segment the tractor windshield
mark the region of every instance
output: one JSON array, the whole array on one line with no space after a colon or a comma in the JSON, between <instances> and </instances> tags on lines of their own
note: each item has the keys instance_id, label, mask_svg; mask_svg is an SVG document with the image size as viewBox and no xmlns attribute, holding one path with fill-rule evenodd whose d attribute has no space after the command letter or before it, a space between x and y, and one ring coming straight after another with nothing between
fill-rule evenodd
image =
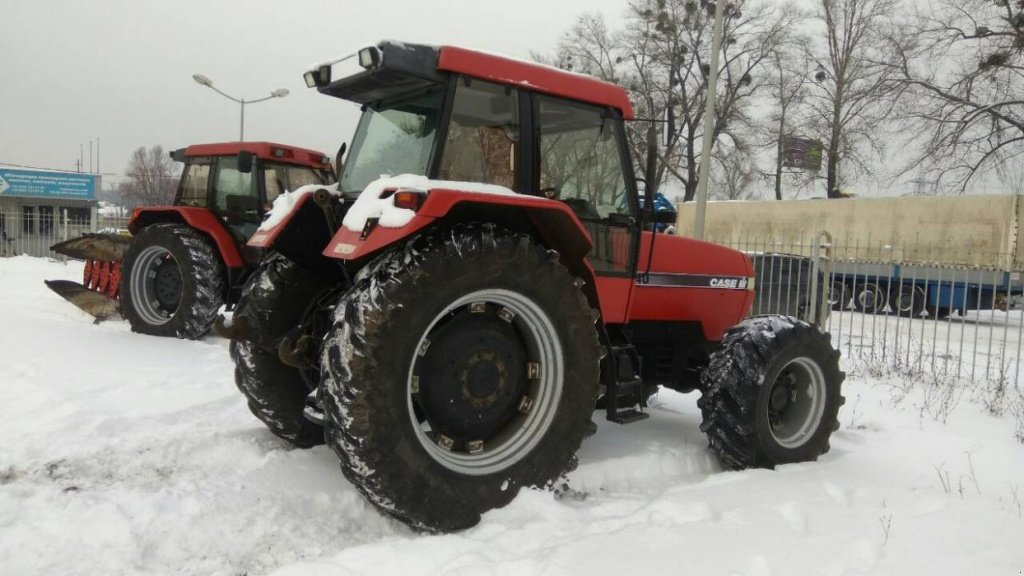
<instances>
[{"instance_id":1,"label":"tractor windshield","mask_svg":"<svg viewBox=\"0 0 1024 576\"><path fill-rule=\"evenodd\" d=\"M367 105L358 126L340 180L340 189L344 192L361 192L369 183L382 177L404 174L426 175L431 154L433 149L444 96L444 88L437 87L412 95Z\"/></svg>"}]
</instances>

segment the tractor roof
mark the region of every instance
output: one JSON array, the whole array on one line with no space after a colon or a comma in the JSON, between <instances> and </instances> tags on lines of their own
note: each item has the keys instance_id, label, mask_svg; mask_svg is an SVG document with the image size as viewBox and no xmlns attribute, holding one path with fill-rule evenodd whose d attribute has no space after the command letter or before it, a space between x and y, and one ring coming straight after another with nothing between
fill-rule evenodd
<instances>
[{"instance_id":1,"label":"tractor roof","mask_svg":"<svg viewBox=\"0 0 1024 576\"><path fill-rule=\"evenodd\" d=\"M329 159L323 152L288 145L270 142L226 142L224 143L194 144L184 149L184 157L213 156L230 156L235 155L244 150L252 153L257 157L264 160L270 160L322 169L327 169L329 165Z\"/></svg>"},{"instance_id":2,"label":"tractor roof","mask_svg":"<svg viewBox=\"0 0 1024 576\"><path fill-rule=\"evenodd\" d=\"M364 104L444 82L448 73L455 73L551 95L618 109L625 119L633 119L633 111L627 91L619 86L593 77L570 72L541 64L454 46L434 46L393 41L383 41L374 47L367 47L354 54L318 65L308 73L307 77L333 65L358 58L360 67L346 76L318 81L317 87L322 93ZM365 65L362 58L365 52L367 56ZM366 51L375 51L371 58Z\"/></svg>"}]
</instances>

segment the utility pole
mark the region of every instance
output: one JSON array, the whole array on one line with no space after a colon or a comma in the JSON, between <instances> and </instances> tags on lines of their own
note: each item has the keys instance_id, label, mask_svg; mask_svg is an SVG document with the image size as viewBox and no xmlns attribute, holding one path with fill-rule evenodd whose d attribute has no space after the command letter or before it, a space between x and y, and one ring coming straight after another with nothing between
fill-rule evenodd
<instances>
[{"instance_id":1,"label":"utility pole","mask_svg":"<svg viewBox=\"0 0 1024 576\"><path fill-rule=\"evenodd\" d=\"M725 0L716 0L715 5L712 44L709 66L706 95L706 103L703 124L704 129L702 145L701 162L699 171L694 235L696 239L703 239L709 175L711 160L711 151L714 141L715 117L715 107L717 96L717 85L720 53L723 35L723 13Z\"/></svg>"}]
</instances>

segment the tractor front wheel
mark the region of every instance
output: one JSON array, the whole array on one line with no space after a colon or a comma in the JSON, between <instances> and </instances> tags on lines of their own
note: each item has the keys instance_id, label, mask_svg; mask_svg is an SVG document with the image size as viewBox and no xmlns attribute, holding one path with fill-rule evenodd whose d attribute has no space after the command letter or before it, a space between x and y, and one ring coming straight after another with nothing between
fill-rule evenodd
<instances>
[{"instance_id":1,"label":"tractor front wheel","mask_svg":"<svg viewBox=\"0 0 1024 576\"><path fill-rule=\"evenodd\" d=\"M455 531L477 524L482 513L509 503L521 487L548 485L575 466L575 453L589 428L598 390L600 353L593 313L574 276L529 236L485 227L458 227L441 234L425 234L371 263L367 274L338 302L334 324L321 350L327 441L341 458L344 475L378 508L415 528L430 531Z\"/></svg>"},{"instance_id":2,"label":"tractor front wheel","mask_svg":"<svg viewBox=\"0 0 1024 576\"><path fill-rule=\"evenodd\" d=\"M127 319L133 331L149 335L197 339L210 329L224 300L226 274L224 266L211 242L199 232L185 225L170 223L160 223L147 226L133 238L124 258L120 294L122 315Z\"/></svg>"},{"instance_id":3,"label":"tractor front wheel","mask_svg":"<svg viewBox=\"0 0 1024 576\"><path fill-rule=\"evenodd\" d=\"M703 395L698 402L703 418L701 428L707 435L710 447L726 468L772 467L781 464L813 460L828 451L830 434L838 427L837 413L844 400L841 394L841 384L845 376L838 367L839 352L831 347L829 335L816 327L795 318L780 316L764 316L745 320L727 333L719 350L714 353L702 377Z\"/></svg>"},{"instance_id":4,"label":"tractor front wheel","mask_svg":"<svg viewBox=\"0 0 1024 576\"><path fill-rule=\"evenodd\" d=\"M283 256L276 254L267 258L245 283L232 320L239 333L231 339L230 354L235 364L235 379L237 387L247 399L249 410L277 436L299 447L306 448L323 443L323 428L303 416L307 397L318 382L317 367L313 365L305 369L287 365L279 358L278 349L282 338L301 323L326 286L313 275Z\"/></svg>"}]
</instances>

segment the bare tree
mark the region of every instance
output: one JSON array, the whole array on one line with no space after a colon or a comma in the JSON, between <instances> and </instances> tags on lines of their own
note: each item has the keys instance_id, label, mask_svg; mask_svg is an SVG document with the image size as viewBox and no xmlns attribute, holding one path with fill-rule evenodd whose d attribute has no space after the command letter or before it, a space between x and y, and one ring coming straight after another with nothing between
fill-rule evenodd
<instances>
[{"instance_id":1,"label":"bare tree","mask_svg":"<svg viewBox=\"0 0 1024 576\"><path fill-rule=\"evenodd\" d=\"M750 150L746 148L727 148L720 145L712 154L714 162L710 177L713 185L709 194L713 199L722 200L752 200L757 199L759 195L754 185L758 175L757 169Z\"/></svg>"},{"instance_id":2,"label":"bare tree","mask_svg":"<svg viewBox=\"0 0 1024 576\"><path fill-rule=\"evenodd\" d=\"M774 155L772 169L764 174L772 183L776 200L783 200L783 183L788 180L802 188L807 186L816 176L816 172L811 172L802 167L787 166L787 148L797 135L813 129L808 117L808 108L805 101L812 83L824 81L827 73L806 56L810 53L810 38L798 32L794 33L776 46L765 63L766 78L763 91L770 101L772 112L763 123L761 145ZM802 22L807 16L794 5L787 5L783 9L794 11L794 21Z\"/></svg>"},{"instance_id":3,"label":"bare tree","mask_svg":"<svg viewBox=\"0 0 1024 576\"><path fill-rule=\"evenodd\" d=\"M945 0L918 13L904 36L891 38L898 55L894 68L900 84L908 93L900 112L913 126L913 137L925 144L908 168L923 165L939 188L952 186L963 192L975 177L992 170L1005 184L1013 185L1024 150L1024 0Z\"/></svg>"},{"instance_id":4,"label":"bare tree","mask_svg":"<svg viewBox=\"0 0 1024 576\"><path fill-rule=\"evenodd\" d=\"M164 152L161 146L155 145L150 148L139 147L133 153L126 171L126 180L120 183L118 193L128 207L169 205L173 203L177 188L179 173L177 164Z\"/></svg>"},{"instance_id":5,"label":"bare tree","mask_svg":"<svg viewBox=\"0 0 1024 576\"><path fill-rule=\"evenodd\" d=\"M868 158L868 152L884 153L884 121L891 113L898 91L890 80L892 73L887 63L894 60L886 40L890 34L890 25L896 14L897 0L820 0L813 17L822 36L819 45L812 47L810 56L823 73L808 92L807 103L823 137L826 167L826 189L829 198L841 197L840 189L845 175L873 172L874 162Z\"/></svg>"},{"instance_id":6,"label":"bare tree","mask_svg":"<svg viewBox=\"0 0 1024 576\"><path fill-rule=\"evenodd\" d=\"M642 0L629 6L623 29L610 31L600 16L584 15L567 31L554 57L541 59L557 65L623 85L630 90L637 117L658 122L664 140L658 150L660 161L653 182L659 185L672 178L682 184L685 200L691 200L697 189L703 131L703 113L707 89L714 4L703 0ZM754 127L747 108L763 81L755 71L789 32L793 22L791 13L778 10L771 4L742 0L728 5L720 67L720 82L714 136L734 148L743 147ZM628 126L629 140L637 170L642 172L647 160L649 122L635 122Z\"/></svg>"}]
</instances>

